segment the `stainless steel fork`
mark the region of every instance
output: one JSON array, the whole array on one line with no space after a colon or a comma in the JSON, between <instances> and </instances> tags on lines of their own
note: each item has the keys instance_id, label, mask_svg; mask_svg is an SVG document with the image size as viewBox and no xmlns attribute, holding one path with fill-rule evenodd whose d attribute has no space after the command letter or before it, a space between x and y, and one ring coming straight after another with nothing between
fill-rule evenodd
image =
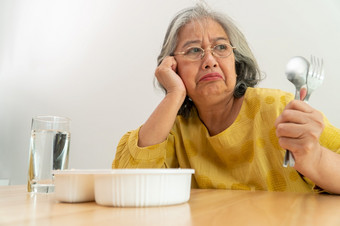
<instances>
[{"instance_id":1,"label":"stainless steel fork","mask_svg":"<svg viewBox=\"0 0 340 226\"><path fill-rule=\"evenodd\" d=\"M316 89L323 83L324 77L323 59L319 59L313 56L311 56L311 60L308 72L307 79L307 94L305 98L304 99L305 102L308 103L311 93Z\"/></svg>"},{"instance_id":2,"label":"stainless steel fork","mask_svg":"<svg viewBox=\"0 0 340 226\"><path fill-rule=\"evenodd\" d=\"M313 56L311 56L311 58L308 70L307 79L306 77L307 83L306 81L307 87L307 94L305 98L304 97L304 102L308 103L311 93L320 86L323 82L324 78L324 74L323 59L320 59ZM295 163L295 160L292 154L289 151L289 155L285 155L285 161L284 166L286 167L288 161L289 166L294 167Z\"/></svg>"}]
</instances>

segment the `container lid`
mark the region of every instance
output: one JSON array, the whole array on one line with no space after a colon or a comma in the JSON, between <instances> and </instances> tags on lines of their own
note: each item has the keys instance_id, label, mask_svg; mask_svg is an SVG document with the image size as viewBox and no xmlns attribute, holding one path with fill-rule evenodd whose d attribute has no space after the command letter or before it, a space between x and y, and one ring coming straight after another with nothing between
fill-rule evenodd
<instances>
[{"instance_id":1,"label":"container lid","mask_svg":"<svg viewBox=\"0 0 340 226\"><path fill-rule=\"evenodd\" d=\"M70 174L116 174L159 174L194 174L196 170L192 169L173 168L161 169L157 169L159 168L153 169L146 169L137 168L133 169L79 169L59 170L53 170L52 173L57 175Z\"/></svg>"}]
</instances>

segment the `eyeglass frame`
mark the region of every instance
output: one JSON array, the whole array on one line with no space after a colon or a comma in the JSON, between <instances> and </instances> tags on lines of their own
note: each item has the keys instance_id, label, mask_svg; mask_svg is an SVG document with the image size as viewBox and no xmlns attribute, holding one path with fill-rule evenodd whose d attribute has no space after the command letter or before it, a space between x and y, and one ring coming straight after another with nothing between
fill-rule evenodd
<instances>
[{"instance_id":1,"label":"eyeglass frame","mask_svg":"<svg viewBox=\"0 0 340 226\"><path fill-rule=\"evenodd\" d=\"M197 61L203 59L206 53L206 50L200 47L196 46L191 46L193 47L189 47L184 51L179 52L175 52L171 55L175 56L178 55L182 55L193 61ZM232 53L235 48L236 50L236 47L233 47L231 44L227 43L223 43L221 44L216 44L215 46L207 48L207 50L210 50L211 54L216 57L223 58L229 57ZM231 47L232 50L231 51L229 55L225 56L223 56L215 55L214 49L218 46L220 46L221 45L225 45ZM202 50L202 52L201 57L196 59L192 59L189 57L188 57L185 55L190 48L198 48Z\"/></svg>"}]
</instances>

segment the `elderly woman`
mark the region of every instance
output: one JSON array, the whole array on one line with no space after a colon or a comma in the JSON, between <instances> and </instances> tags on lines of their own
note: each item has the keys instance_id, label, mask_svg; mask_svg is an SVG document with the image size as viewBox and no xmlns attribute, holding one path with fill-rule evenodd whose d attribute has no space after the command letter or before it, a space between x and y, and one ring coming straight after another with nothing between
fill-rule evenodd
<instances>
[{"instance_id":1,"label":"elderly woman","mask_svg":"<svg viewBox=\"0 0 340 226\"><path fill-rule=\"evenodd\" d=\"M293 95L279 90L258 88L253 88L260 79L260 71L243 35L227 17L199 5L180 12L172 21L167 31L161 52L158 58L158 66L155 73L157 79L167 94L145 123L138 129L125 134L120 141L112 168L194 168L195 172L192 187L204 188L239 189L254 190L340 193L340 130L333 127L321 113L302 101L293 100ZM296 161L294 168L282 166L286 148L291 151Z\"/></svg>"}]
</instances>

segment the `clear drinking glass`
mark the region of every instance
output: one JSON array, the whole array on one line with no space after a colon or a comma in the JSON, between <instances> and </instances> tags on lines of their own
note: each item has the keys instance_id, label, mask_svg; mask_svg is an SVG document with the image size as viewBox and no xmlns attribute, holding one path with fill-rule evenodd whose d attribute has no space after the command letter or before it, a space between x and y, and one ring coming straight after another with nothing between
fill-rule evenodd
<instances>
[{"instance_id":1,"label":"clear drinking glass","mask_svg":"<svg viewBox=\"0 0 340 226\"><path fill-rule=\"evenodd\" d=\"M70 142L70 136L69 127L70 121L67 117L51 116L37 116L32 119L29 158L28 180L28 184L27 188L28 192L41 193L47 193L54 192L54 186L52 170L62 169L68 169L69 150Z\"/></svg>"}]
</instances>

